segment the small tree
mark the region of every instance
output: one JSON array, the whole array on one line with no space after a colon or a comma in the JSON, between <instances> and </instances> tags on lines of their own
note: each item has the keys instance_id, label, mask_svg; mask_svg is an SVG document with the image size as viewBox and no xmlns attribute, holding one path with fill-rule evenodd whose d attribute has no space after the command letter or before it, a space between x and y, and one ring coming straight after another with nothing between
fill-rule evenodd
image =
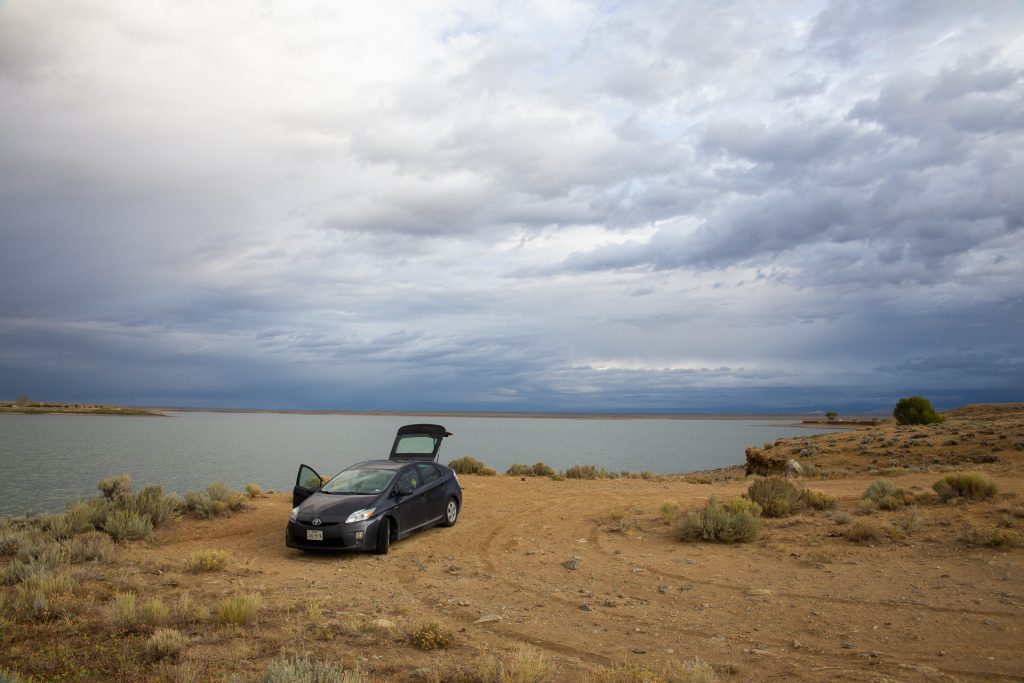
<instances>
[{"instance_id":1,"label":"small tree","mask_svg":"<svg viewBox=\"0 0 1024 683\"><path fill-rule=\"evenodd\" d=\"M829 422L835 422L838 417L838 413L835 411L829 411L824 414Z\"/></svg>"},{"instance_id":2,"label":"small tree","mask_svg":"<svg viewBox=\"0 0 1024 683\"><path fill-rule=\"evenodd\" d=\"M902 425L939 423L945 420L944 416L936 412L928 399L921 396L914 396L907 398L901 398L894 409L893 414L898 423Z\"/></svg>"}]
</instances>

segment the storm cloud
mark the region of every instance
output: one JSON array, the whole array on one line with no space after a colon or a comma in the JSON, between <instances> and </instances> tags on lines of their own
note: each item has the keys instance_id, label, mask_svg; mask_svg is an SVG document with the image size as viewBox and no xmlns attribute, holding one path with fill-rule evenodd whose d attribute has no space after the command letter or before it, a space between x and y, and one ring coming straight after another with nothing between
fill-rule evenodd
<instances>
[{"instance_id":1,"label":"storm cloud","mask_svg":"<svg viewBox=\"0 0 1024 683\"><path fill-rule=\"evenodd\" d=\"M13 0L0 10L0 396L165 405L418 410L783 411L888 409L899 396L925 392L943 406L978 400L1024 400L1024 192L1024 7L1018 2L718 2L377 3L230 1L203 6L156 0Z\"/></svg>"}]
</instances>

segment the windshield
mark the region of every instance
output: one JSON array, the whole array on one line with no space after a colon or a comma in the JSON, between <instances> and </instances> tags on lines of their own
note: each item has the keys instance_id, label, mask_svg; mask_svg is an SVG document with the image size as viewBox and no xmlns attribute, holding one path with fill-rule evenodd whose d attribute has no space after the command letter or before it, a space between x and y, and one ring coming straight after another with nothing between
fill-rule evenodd
<instances>
[{"instance_id":1,"label":"windshield","mask_svg":"<svg viewBox=\"0 0 1024 683\"><path fill-rule=\"evenodd\" d=\"M323 486L321 492L337 494L380 494L388 487L395 474L395 470L365 469L350 469L340 473Z\"/></svg>"}]
</instances>

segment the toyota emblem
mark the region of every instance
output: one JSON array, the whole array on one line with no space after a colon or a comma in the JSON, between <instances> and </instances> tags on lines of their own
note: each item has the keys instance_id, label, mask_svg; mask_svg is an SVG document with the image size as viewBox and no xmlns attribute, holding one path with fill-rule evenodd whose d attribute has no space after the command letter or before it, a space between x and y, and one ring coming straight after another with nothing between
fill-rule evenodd
<instances>
[{"instance_id":1,"label":"toyota emblem","mask_svg":"<svg viewBox=\"0 0 1024 683\"><path fill-rule=\"evenodd\" d=\"M317 526L322 525L322 521L318 518L316 518L312 520L312 525Z\"/></svg>"}]
</instances>

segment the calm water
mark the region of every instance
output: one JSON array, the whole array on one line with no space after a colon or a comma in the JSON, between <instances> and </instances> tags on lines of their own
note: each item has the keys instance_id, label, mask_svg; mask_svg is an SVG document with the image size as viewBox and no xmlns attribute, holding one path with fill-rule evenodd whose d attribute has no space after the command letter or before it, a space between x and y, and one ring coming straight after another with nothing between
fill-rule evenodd
<instances>
[{"instance_id":1,"label":"calm water","mask_svg":"<svg viewBox=\"0 0 1024 683\"><path fill-rule=\"evenodd\" d=\"M440 421L455 435L442 445L441 462L470 455L503 472L510 464L544 462L559 470L573 464L591 464L614 471L684 472L743 463L745 447L781 437L832 431L767 426L771 421L741 420L599 420L465 417L453 418L271 414L180 413L167 417L131 417L47 415L0 415L0 515L63 509L65 501L96 494L96 481L120 473L129 473L137 485L160 484L168 491L198 490L219 479L236 488L253 481L265 489L290 490L299 464L307 463L323 474L333 474L358 460L387 457L396 429L403 424Z\"/></svg>"}]
</instances>

